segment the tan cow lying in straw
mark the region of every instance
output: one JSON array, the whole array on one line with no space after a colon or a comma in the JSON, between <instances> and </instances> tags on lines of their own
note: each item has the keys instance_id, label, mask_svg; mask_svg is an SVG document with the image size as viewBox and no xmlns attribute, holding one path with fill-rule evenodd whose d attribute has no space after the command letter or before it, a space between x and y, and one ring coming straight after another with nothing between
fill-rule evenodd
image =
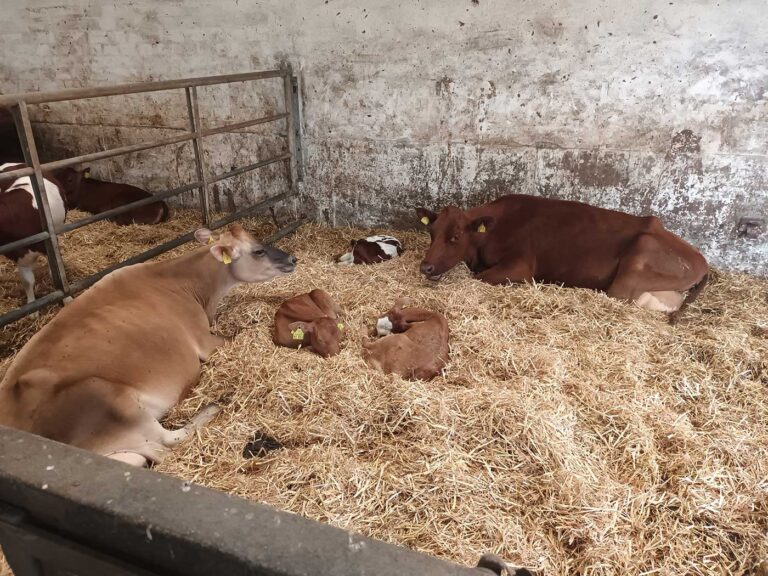
<instances>
[{"instance_id":1,"label":"tan cow lying in straw","mask_svg":"<svg viewBox=\"0 0 768 576\"><path fill-rule=\"evenodd\" d=\"M184 427L174 431L166 430L159 422L198 381L202 363L225 340L209 331L219 301L236 285L243 282L261 282L294 271L295 257L257 241L236 224L218 238L208 229L199 229L194 236L205 246L174 259L125 267L108 275L68 305L23 347L0 382L0 425L11 426L136 465L161 460L165 452L208 422L220 409L215 405L207 406Z\"/></svg>"},{"instance_id":2,"label":"tan cow lying in straw","mask_svg":"<svg viewBox=\"0 0 768 576\"><path fill-rule=\"evenodd\" d=\"M447 321L441 314L420 308L403 308L409 304L409 299L401 299L396 302L394 307L378 320L376 329L380 339L370 342L365 342L363 354L368 364L387 373L397 373L405 378L428 380L439 374L449 359L449 348L448 344L449 332Z\"/></svg>"}]
</instances>

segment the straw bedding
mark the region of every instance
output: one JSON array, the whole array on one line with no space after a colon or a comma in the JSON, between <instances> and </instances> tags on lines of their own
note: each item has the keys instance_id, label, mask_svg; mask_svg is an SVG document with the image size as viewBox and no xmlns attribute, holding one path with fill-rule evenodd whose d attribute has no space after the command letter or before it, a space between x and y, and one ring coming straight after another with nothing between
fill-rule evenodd
<instances>
[{"instance_id":1,"label":"straw bedding","mask_svg":"<svg viewBox=\"0 0 768 576\"><path fill-rule=\"evenodd\" d=\"M766 556L768 519L768 280L720 272L676 327L668 325L664 317L590 291L546 286L492 287L470 279L465 269L454 270L438 284L427 283L418 275L418 263L429 240L423 233L397 232L407 249L402 258L374 266L339 268L330 259L368 231L307 225L278 245L299 257L298 272L267 284L239 287L223 303L215 331L232 339L208 361L199 385L168 419L168 426L181 425L207 401L224 401L224 410L208 427L169 456L157 470L354 531L470 565L488 550L547 574L742 574ZM381 314L402 295L444 314L450 323L452 356L443 376L428 382L410 382L369 369L361 358L361 342ZM272 314L283 299L316 287L325 288L345 309L346 339L342 354L326 361L308 351L274 347L271 341ZM66 237L63 247L73 276L81 276L193 226L193 212L163 227L116 227L105 222ZM52 313L25 320L1 331L3 364ZM11 266L2 265L0 290L4 307L18 304L22 293ZM283 447L261 456L244 459L243 448L257 432L278 440ZM263 234L272 230L269 224L248 222Z\"/></svg>"}]
</instances>

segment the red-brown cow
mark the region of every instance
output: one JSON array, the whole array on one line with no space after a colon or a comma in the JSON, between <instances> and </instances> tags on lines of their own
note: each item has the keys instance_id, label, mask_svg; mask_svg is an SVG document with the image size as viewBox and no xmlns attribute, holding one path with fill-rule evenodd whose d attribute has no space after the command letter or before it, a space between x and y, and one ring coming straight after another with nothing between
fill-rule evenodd
<instances>
[{"instance_id":1,"label":"red-brown cow","mask_svg":"<svg viewBox=\"0 0 768 576\"><path fill-rule=\"evenodd\" d=\"M326 357L338 354L340 350L339 342L345 325L339 320L341 309L324 290L316 289L308 293L293 297L282 303L275 315L275 332L273 340L277 345L295 348L302 346L310 348L319 355Z\"/></svg>"},{"instance_id":2,"label":"red-brown cow","mask_svg":"<svg viewBox=\"0 0 768 576\"><path fill-rule=\"evenodd\" d=\"M429 279L436 280L459 263L465 262L478 279L493 284L512 282L542 281L605 291L612 297L633 301L644 308L667 312L678 311L695 299L706 283L708 276L707 262L699 251L666 229L656 216L640 217L576 202L521 195L508 195L490 203L465 211L450 205L438 214L424 208L417 208L416 212L422 223L429 227L431 245L421 265L421 272Z\"/></svg>"},{"instance_id":3,"label":"red-brown cow","mask_svg":"<svg viewBox=\"0 0 768 576\"><path fill-rule=\"evenodd\" d=\"M5 108L0 108L0 162L15 162L19 163L24 162L24 158L13 117L10 111Z\"/></svg>"},{"instance_id":4,"label":"red-brown cow","mask_svg":"<svg viewBox=\"0 0 768 576\"><path fill-rule=\"evenodd\" d=\"M88 167L64 168L57 173L58 178L66 188L73 207L94 214L98 214L129 203L153 197L151 193L132 185L105 181L92 178ZM142 224L157 224L168 220L169 210L167 204L163 201L157 201L108 218L111 221L119 225Z\"/></svg>"},{"instance_id":5,"label":"red-brown cow","mask_svg":"<svg viewBox=\"0 0 768 576\"><path fill-rule=\"evenodd\" d=\"M440 374L449 357L449 329L446 319L439 313L420 308L403 308L409 305L409 300L404 298L397 301L392 309L377 321L376 332L382 338L369 342L364 342L364 358L368 364L385 372L398 374L405 378L428 380Z\"/></svg>"}]
</instances>

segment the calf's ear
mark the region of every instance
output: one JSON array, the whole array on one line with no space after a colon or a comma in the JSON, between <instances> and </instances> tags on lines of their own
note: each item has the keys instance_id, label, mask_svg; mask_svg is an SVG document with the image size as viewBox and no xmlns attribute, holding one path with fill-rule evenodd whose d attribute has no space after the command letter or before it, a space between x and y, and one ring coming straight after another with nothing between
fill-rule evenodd
<instances>
[{"instance_id":1,"label":"calf's ear","mask_svg":"<svg viewBox=\"0 0 768 576\"><path fill-rule=\"evenodd\" d=\"M422 207L417 207L416 210L417 217L418 217L420 222L426 226L427 226L434 222L437 218L437 214L432 211Z\"/></svg>"},{"instance_id":2,"label":"calf's ear","mask_svg":"<svg viewBox=\"0 0 768 576\"><path fill-rule=\"evenodd\" d=\"M289 324L288 327L291 332L293 340L302 340L305 334L311 334L313 331L313 323L309 323L301 321L297 321Z\"/></svg>"},{"instance_id":3,"label":"calf's ear","mask_svg":"<svg viewBox=\"0 0 768 576\"><path fill-rule=\"evenodd\" d=\"M468 228L469 231L472 232L483 234L489 231L493 224L495 220L491 217L483 217L475 219L471 222Z\"/></svg>"}]
</instances>

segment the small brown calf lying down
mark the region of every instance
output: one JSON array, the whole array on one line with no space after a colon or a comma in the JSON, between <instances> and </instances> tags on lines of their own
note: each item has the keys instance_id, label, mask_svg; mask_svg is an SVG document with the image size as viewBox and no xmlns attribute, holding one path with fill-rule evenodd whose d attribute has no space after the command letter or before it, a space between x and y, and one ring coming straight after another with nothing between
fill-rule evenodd
<instances>
[{"instance_id":1,"label":"small brown calf lying down","mask_svg":"<svg viewBox=\"0 0 768 576\"><path fill-rule=\"evenodd\" d=\"M316 289L309 292L289 299L282 303L275 315L275 332L273 340L275 344L288 347L297 348L301 346L310 348L321 356L326 357L338 354L340 350L340 341L344 327L339 318L341 311L340 307L333 301L328 293L321 289Z\"/></svg>"},{"instance_id":2,"label":"small brown calf lying down","mask_svg":"<svg viewBox=\"0 0 768 576\"><path fill-rule=\"evenodd\" d=\"M441 314L420 308L403 308L410 303L407 299L400 299L377 323L376 329L380 339L364 343L364 356L368 364L385 372L398 374L405 378L428 380L438 375L449 359L449 328L446 320Z\"/></svg>"}]
</instances>

